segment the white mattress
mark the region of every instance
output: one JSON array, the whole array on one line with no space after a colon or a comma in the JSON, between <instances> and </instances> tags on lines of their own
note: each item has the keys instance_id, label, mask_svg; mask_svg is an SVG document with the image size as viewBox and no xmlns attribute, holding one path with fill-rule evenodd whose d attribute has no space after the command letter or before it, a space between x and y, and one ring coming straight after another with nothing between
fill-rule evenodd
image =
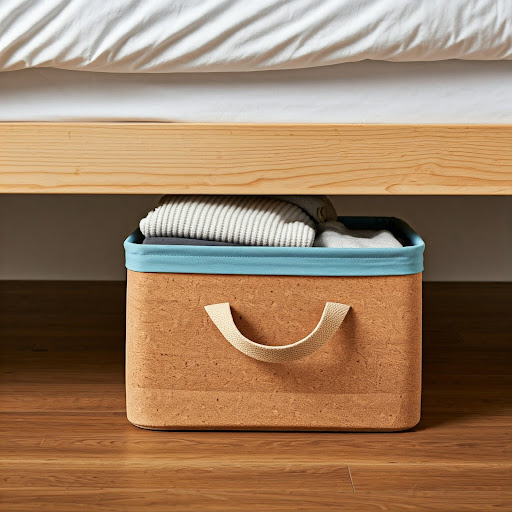
<instances>
[{"instance_id":1,"label":"white mattress","mask_svg":"<svg viewBox=\"0 0 512 512\"><path fill-rule=\"evenodd\" d=\"M368 59L395 61L427 61L453 59L499 60L512 58L512 0L167 0L0 0L0 70L13 70L37 67L116 72L232 72L307 68Z\"/></svg>"},{"instance_id":2,"label":"white mattress","mask_svg":"<svg viewBox=\"0 0 512 512\"><path fill-rule=\"evenodd\" d=\"M512 62L452 61L421 63L397 63L366 61L326 67L297 70L244 73L146 74L118 74L38 69L0 73L0 121L127 120L191 122L400 123L512 123Z\"/></svg>"}]
</instances>

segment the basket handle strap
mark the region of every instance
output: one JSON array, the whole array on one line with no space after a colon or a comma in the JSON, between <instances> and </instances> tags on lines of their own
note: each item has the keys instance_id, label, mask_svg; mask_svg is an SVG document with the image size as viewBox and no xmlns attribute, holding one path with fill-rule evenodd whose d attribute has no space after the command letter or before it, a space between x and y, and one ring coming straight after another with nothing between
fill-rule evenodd
<instances>
[{"instance_id":1,"label":"basket handle strap","mask_svg":"<svg viewBox=\"0 0 512 512\"><path fill-rule=\"evenodd\" d=\"M281 346L267 346L256 343L243 336L235 325L231 312L230 305L228 302L205 306L206 311L209 316L226 340L238 350L248 356L261 361L273 363L282 363L297 360L311 354L325 344L334 334L340 326L349 310L350 306L341 303L327 302L318 325L308 336L292 344Z\"/></svg>"}]
</instances>

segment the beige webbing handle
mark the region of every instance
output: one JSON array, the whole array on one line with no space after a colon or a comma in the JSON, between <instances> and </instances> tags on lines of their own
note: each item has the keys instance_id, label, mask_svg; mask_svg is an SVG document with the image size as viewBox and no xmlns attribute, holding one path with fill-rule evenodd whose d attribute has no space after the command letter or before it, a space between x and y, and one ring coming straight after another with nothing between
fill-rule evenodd
<instances>
[{"instance_id":1,"label":"beige webbing handle","mask_svg":"<svg viewBox=\"0 0 512 512\"><path fill-rule=\"evenodd\" d=\"M311 354L325 344L334 334L340 326L351 306L339 303L327 302L320 320L318 324L310 334L301 340L285 346L268 346L255 343L241 334L234 322L229 303L222 303L205 306L206 312L228 342L241 352L248 356L261 361L275 363L282 363L296 360Z\"/></svg>"}]
</instances>

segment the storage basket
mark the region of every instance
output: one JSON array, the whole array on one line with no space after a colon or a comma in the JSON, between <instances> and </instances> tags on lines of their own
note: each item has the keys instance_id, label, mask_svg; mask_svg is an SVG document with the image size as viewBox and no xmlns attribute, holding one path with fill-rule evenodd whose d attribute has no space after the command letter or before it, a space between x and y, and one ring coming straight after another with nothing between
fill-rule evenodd
<instances>
[{"instance_id":1,"label":"storage basket","mask_svg":"<svg viewBox=\"0 0 512 512\"><path fill-rule=\"evenodd\" d=\"M392 218L343 217L341 221L350 229L389 229L405 246L401 248L344 249L308 248L142 245L143 235L137 230L125 241L126 263L128 271L126 381L128 419L137 426L152 429L304 430L395 431L411 428L419 421L421 396L421 288L424 242L405 222Z\"/></svg>"}]
</instances>

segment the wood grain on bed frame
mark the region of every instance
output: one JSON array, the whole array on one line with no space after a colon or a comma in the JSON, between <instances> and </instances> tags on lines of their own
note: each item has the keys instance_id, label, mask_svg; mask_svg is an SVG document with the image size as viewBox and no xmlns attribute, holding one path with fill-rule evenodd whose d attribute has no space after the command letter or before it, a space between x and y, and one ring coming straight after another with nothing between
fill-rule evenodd
<instances>
[{"instance_id":1,"label":"wood grain on bed frame","mask_svg":"<svg viewBox=\"0 0 512 512\"><path fill-rule=\"evenodd\" d=\"M128 123L0 123L0 193L108 193L301 194L458 194L512 194L512 125L361 125L339 124L227 124Z\"/></svg>"}]
</instances>

